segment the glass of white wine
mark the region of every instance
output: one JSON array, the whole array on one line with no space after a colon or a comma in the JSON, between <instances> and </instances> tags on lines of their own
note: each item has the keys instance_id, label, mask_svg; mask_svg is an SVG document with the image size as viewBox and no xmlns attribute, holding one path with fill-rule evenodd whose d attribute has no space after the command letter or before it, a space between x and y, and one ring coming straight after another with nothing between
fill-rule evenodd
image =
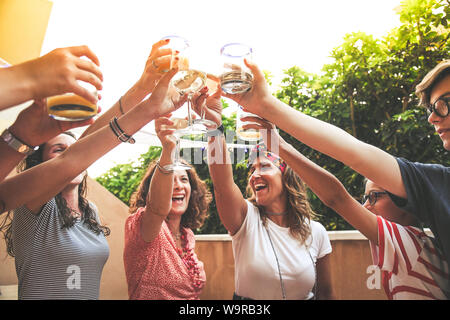
<instances>
[{"instance_id":1,"label":"glass of white wine","mask_svg":"<svg viewBox=\"0 0 450 320\"><path fill-rule=\"evenodd\" d=\"M179 133L190 134L204 134L209 130L200 121L194 122L192 114L192 96L206 85L207 74L195 67L198 64L196 58L192 53L192 49L188 41L181 37L174 35L171 36L167 36L161 39L171 39L168 45L172 50L172 57L171 68L174 63L174 57L178 56L178 71L172 79L171 83L176 90L182 95L187 94L188 127L176 131ZM178 54L173 53L178 50Z\"/></svg>"},{"instance_id":2,"label":"glass of white wine","mask_svg":"<svg viewBox=\"0 0 450 320\"><path fill-rule=\"evenodd\" d=\"M220 82L223 92L230 94L236 94L243 93L251 89L253 80L252 72L245 66L244 59L251 60L253 53L253 49L248 45L240 43L230 43L223 46L220 51L221 59L223 63L220 78Z\"/></svg>"},{"instance_id":3,"label":"glass of white wine","mask_svg":"<svg viewBox=\"0 0 450 320\"><path fill-rule=\"evenodd\" d=\"M170 119L173 123L173 125L164 125L163 129L175 129L173 134L176 140L176 145L174 159L172 164L165 165L163 168L170 171L181 170L188 170L192 168L190 166L180 161L180 157L181 149L180 150L181 136L185 135L185 130L188 126L188 120L183 118L171 117Z\"/></svg>"}]
</instances>

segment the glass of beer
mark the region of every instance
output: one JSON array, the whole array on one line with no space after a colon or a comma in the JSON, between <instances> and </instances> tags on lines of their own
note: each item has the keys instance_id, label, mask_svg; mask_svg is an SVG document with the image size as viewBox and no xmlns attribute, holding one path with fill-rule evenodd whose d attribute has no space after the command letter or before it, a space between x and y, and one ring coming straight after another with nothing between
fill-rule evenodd
<instances>
[{"instance_id":1,"label":"glass of beer","mask_svg":"<svg viewBox=\"0 0 450 320\"><path fill-rule=\"evenodd\" d=\"M94 117L98 112L97 105L92 103L85 99L73 93L67 93L47 98L47 104L48 114L52 117L57 120L70 121L79 121L88 119ZM80 85L89 90L96 96L98 95L96 88L92 85L88 83L81 81L77 81Z\"/></svg>"},{"instance_id":2,"label":"glass of beer","mask_svg":"<svg viewBox=\"0 0 450 320\"><path fill-rule=\"evenodd\" d=\"M252 59L253 50L249 45L238 43L230 43L223 46L220 51L221 57L223 63L220 78L221 87L224 92L230 94L236 94L243 93L251 89L253 78L252 74L246 66L244 62L244 58L248 59Z\"/></svg>"}]
</instances>

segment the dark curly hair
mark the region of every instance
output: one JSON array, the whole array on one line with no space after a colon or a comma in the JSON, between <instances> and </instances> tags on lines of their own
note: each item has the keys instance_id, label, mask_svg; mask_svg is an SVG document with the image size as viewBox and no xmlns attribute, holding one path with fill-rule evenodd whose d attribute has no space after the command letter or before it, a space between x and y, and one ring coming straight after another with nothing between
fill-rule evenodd
<instances>
[{"instance_id":1,"label":"dark curly hair","mask_svg":"<svg viewBox=\"0 0 450 320\"><path fill-rule=\"evenodd\" d=\"M282 174L282 180L283 188L287 195L287 218L290 234L297 239L303 244L309 236L311 234L310 221L316 218L316 214L312 209L307 194L307 189L305 184L295 172L290 167L286 165L286 168ZM258 208L264 225L266 225L268 217L263 206L257 204L255 194L248 183L246 191L249 201ZM252 172L250 169L248 177L249 179L252 173Z\"/></svg>"},{"instance_id":2,"label":"dark curly hair","mask_svg":"<svg viewBox=\"0 0 450 320\"><path fill-rule=\"evenodd\" d=\"M102 225L98 222L96 213L86 198L87 190L87 176L86 174L78 187L78 195L79 207L83 213L84 222L90 230L97 234L103 233L106 236L110 235L110 229L107 227ZM72 215L73 210L66 205L68 204L60 192L55 197L56 204L58 208L59 214L62 221L62 228L70 228L76 223L77 218ZM14 257L12 238L12 228L13 210L9 211L0 224L0 230L3 234L6 242L7 253L11 256ZM24 159L21 164L17 167L17 171L20 172L31 168L43 162L43 150L46 144L44 143L32 154ZM70 130L62 133L76 139L76 136Z\"/></svg>"},{"instance_id":3,"label":"dark curly hair","mask_svg":"<svg viewBox=\"0 0 450 320\"><path fill-rule=\"evenodd\" d=\"M203 225L206 218L207 218L209 205L212 200L212 196L205 182L200 179L193 167L190 170L186 170L191 187L191 194L186 212L182 215L181 222L181 226L186 228L197 229ZM155 171L157 168L157 161L153 161L149 166L138 188L132 195L130 199L129 213L132 214L136 212L138 208L146 206L146 201L149 190L151 180ZM181 159L183 163L188 164L187 162Z\"/></svg>"}]
</instances>

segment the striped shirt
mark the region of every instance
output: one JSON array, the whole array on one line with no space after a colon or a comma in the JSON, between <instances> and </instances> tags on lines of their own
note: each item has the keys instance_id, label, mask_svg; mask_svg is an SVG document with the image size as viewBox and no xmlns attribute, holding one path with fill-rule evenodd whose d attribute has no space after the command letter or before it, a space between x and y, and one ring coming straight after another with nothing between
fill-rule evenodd
<instances>
[{"instance_id":1,"label":"striped shirt","mask_svg":"<svg viewBox=\"0 0 450 320\"><path fill-rule=\"evenodd\" d=\"M379 246L371 242L372 257L375 264L381 269L383 286L389 300L442 300L447 299L445 292L450 292L448 285L449 281L448 264L439 248L434 245L434 239L418 228L410 226L403 226L389 221L377 215Z\"/></svg>"},{"instance_id":2,"label":"striped shirt","mask_svg":"<svg viewBox=\"0 0 450 320\"><path fill-rule=\"evenodd\" d=\"M24 207L15 210L12 225L13 248L15 253L15 263L18 280L18 299L43 299L47 300L60 299L98 299L101 275L104 265L109 257L109 247L105 237L102 233L97 236L82 220L78 220L72 227L62 229L62 223L56 203L54 198L45 204L38 215L34 214ZM92 209L96 207L91 203Z\"/></svg>"}]
</instances>

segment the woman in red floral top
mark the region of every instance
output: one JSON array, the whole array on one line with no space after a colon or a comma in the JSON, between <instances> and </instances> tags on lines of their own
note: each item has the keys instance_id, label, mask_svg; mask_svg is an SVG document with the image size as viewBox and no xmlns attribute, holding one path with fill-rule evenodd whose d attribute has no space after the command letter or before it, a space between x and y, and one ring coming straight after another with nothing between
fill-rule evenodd
<instances>
[{"instance_id":1,"label":"woman in red floral top","mask_svg":"<svg viewBox=\"0 0 450 320\"><path fill-rule=\"evenodd\" d=\"M205 184L197 175L194 169L175 171L164 170L165 165L172 163L171 155L176 145L173 135L174 130L163 128L174 123L168 118L161 118L155 121L155 128L163 147L162 153L159 161L151 164L137 191L132 197L130 203L130 210L131 216L127 219L125 227L125 238L124 261L130 299L172 300L177 299L198 299L206 281L206 277L202 262L198 260L194 251L195 245L195 238L192 230L201 227L206 217L211 195Z\"/></svg>"}]
</instances>

